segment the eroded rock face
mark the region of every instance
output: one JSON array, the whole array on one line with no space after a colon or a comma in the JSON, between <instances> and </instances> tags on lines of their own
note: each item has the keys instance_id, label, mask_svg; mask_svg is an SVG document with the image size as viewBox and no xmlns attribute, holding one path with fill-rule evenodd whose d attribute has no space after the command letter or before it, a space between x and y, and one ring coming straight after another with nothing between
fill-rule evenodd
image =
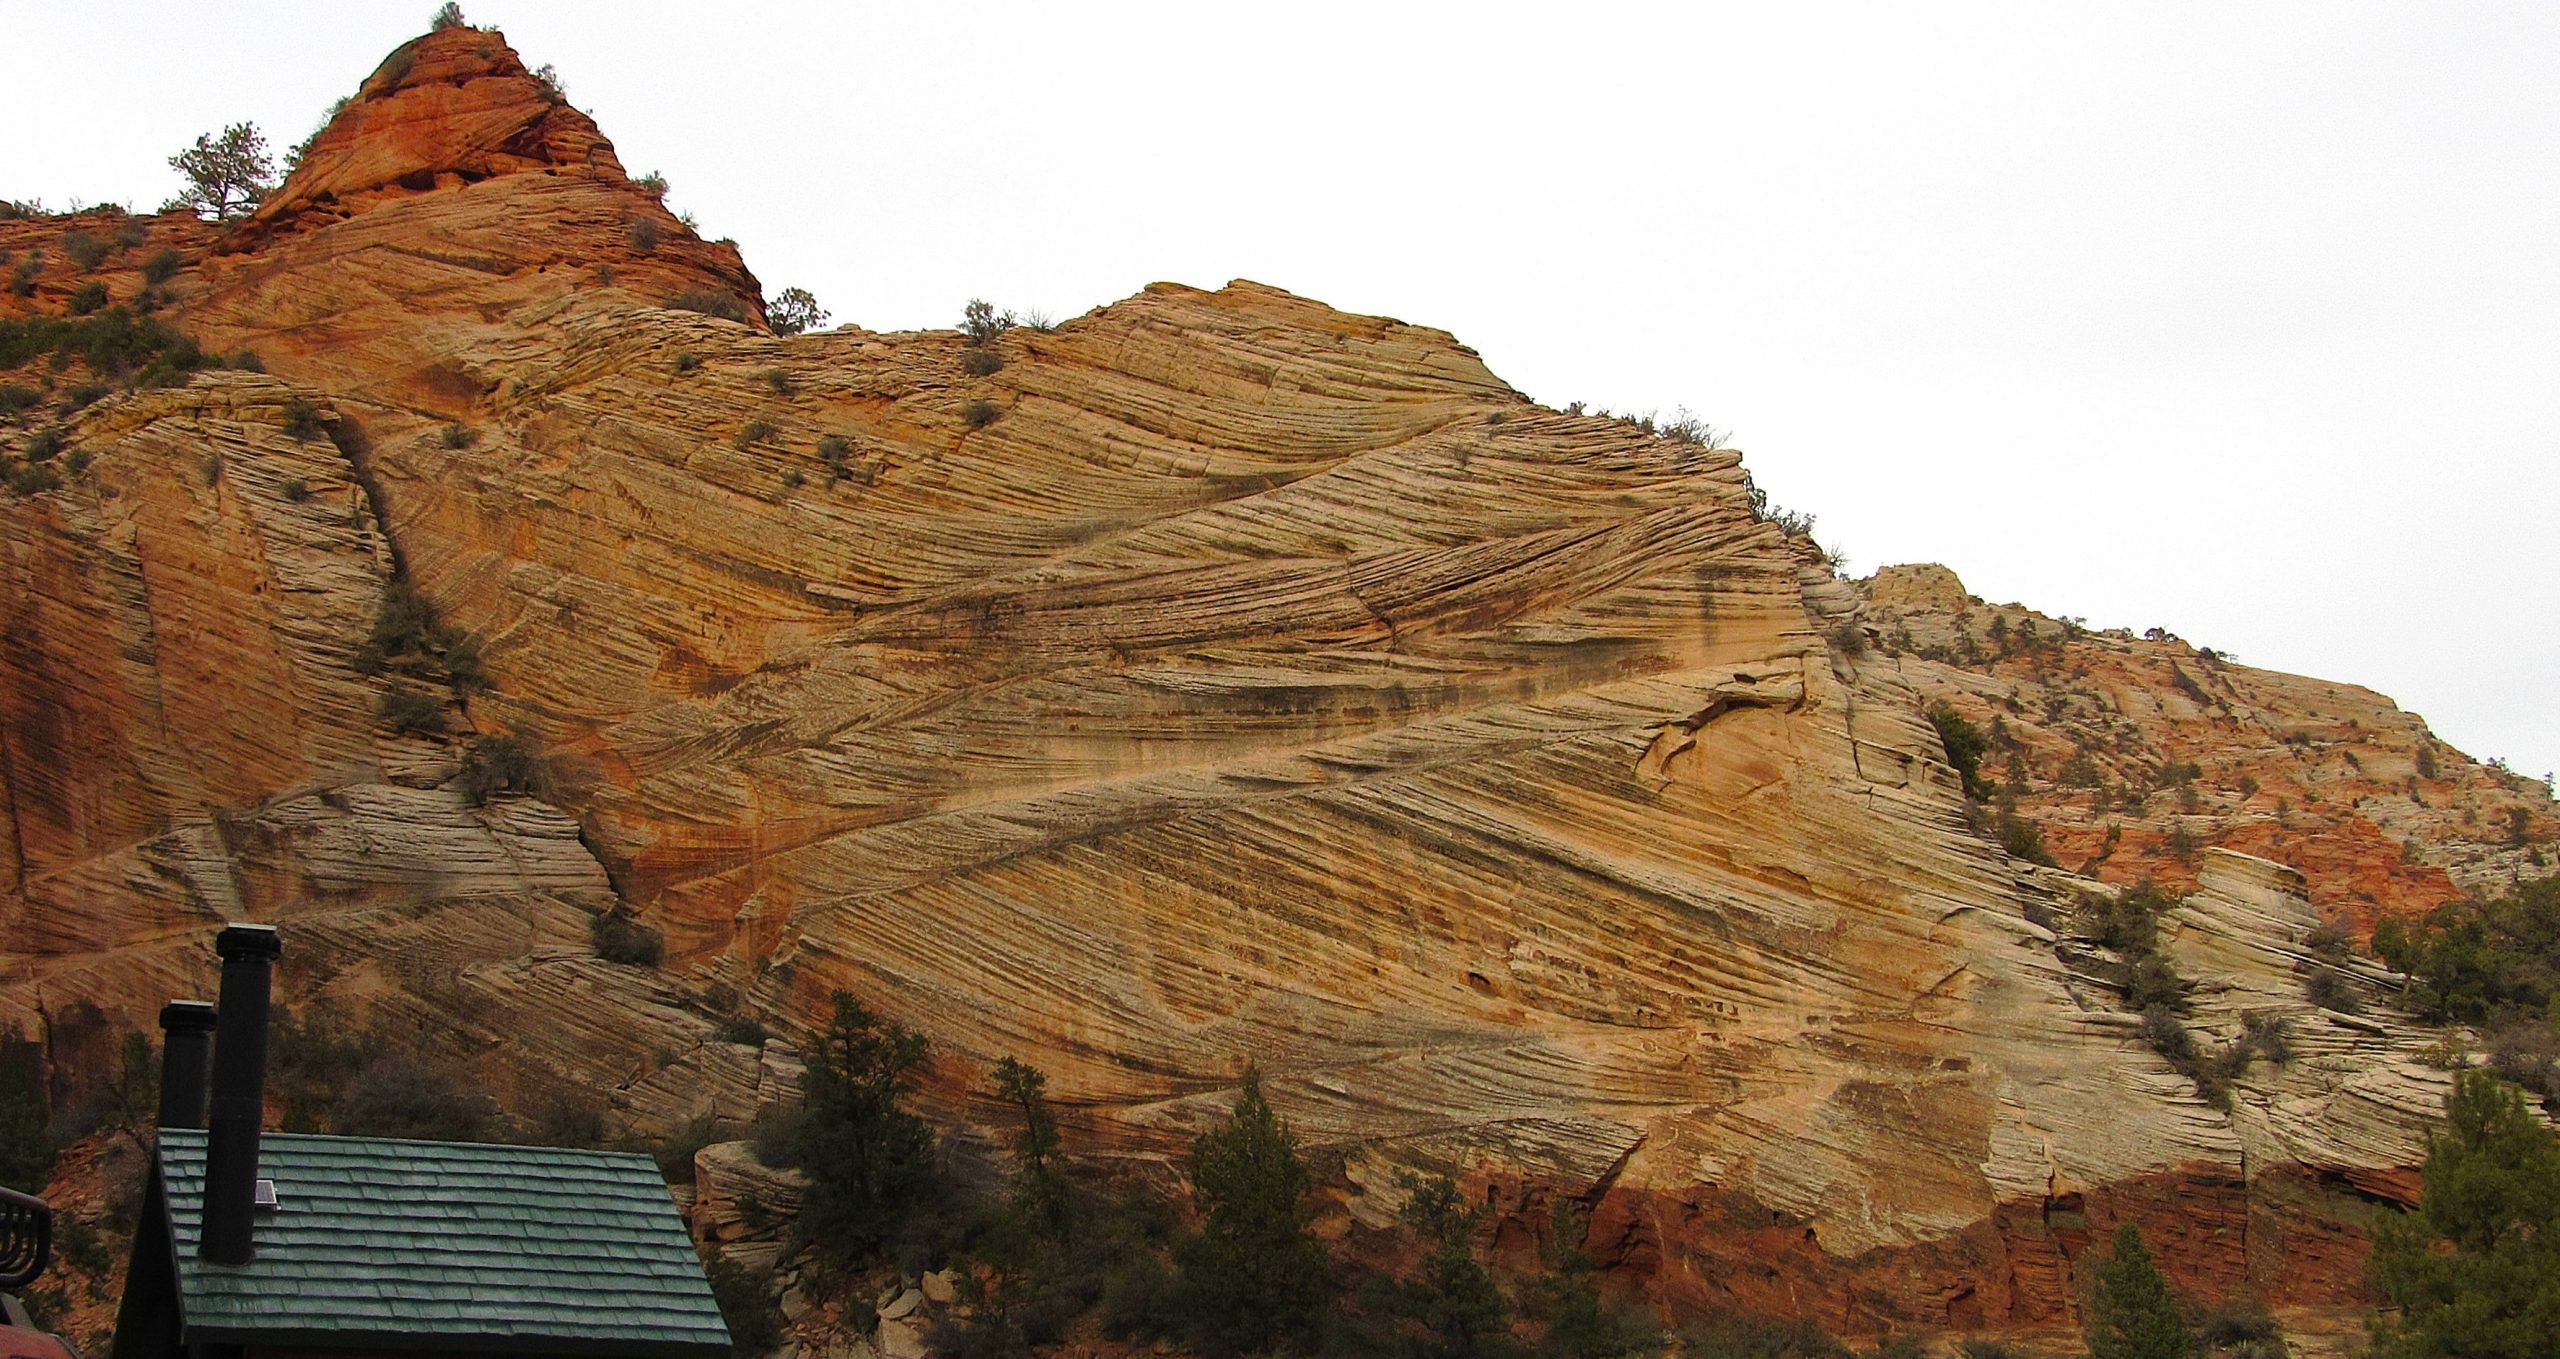
<instances>
[{"instance_id":1,"label":"eroded rock face","mask_svg":"<svg viewBox=\"0 0 2560 1359\"><path fill-rule=\"evenodd\" d=\"M654 209L585 120L546 96L494 34L447 29L376 72L277 198L170 281L178 323L269 368L101 402L75 431L92 471L0 513L10 863L0 1021L42 1029L83 1005L105 1035L210 982L209 925L238 914L287 923L292 979L473 1053L502 1094L579 1084L644 1133L787 1104L798 1075L789 1050L721 1040L726 1008L805 1026L840 988L931 1037L936 1118L981 1119L986 1068L1009 1054L1044 1068L1079 1153L1161 1162L1222 1111L1248 1060L1310 1143L1343 1156L1327 1229L1352 1237L1391 1216L1396 1167L1450 1170L1497 1205L1496 1247L1525 1253L1558 1194L1585 1200L1607 1262L1668 1306L1795 1311L1847 1329L2068 1321L2081 1251L2123 1218L2143 1222L2173 1273L2208 1296L2247 1284L2276 1301L2352 1298L2362 1244L2349 1199L2403 1194L2436 1086L2400 1029L2311 1016L2290 973L2310 909L2282 866L2212 857L2173 942L2231 1026L2265 1008L2298 1015L2296 1062L2247 1074L2224 1112L2143 1045L2086 950L2044 922L2083 884L2025 869L1974 834L1922 700L1989 698L1983 674L1912 659L1923 630L1970 608L1950 572L1855 587L1750 510L1738 456L1531 405L1448 335L1237 282L1215 292L1165 285L1047 331L1009 331L973 376L958 335L838 331L795 338L658 304L683 289L755 286L721 246L637 247L632 223ZM444 739L391 735L358 651L395 576L480 640L493 690L453 702ZM548 787L473 804L453 774L471 737L508 731L540 743ZM616 905L665 933L662 969L591 957L586 919ZM734 1147L704 1163L703 1221L733 1226ZM2183 687L2127 669L2120 692L2170 711ZM1835 640L1889 610L1890 655ZM290 433L292 400L312 402L327 437Z\"/></svg>"},{"instance_id":2,"label":"eroded rock face","mask_svg":"<svg viewBox=\"0 0 2560 1359\"><path fill-rule=\"evenodd\" d=\"M2041 830L2063 865L2117 884L2152 878L2186 887L2197 882L2197 851L2215 845L2280 861L2303 872L2310 897L2327 918L2363 932L2383 913L2415 913L2473 891L2494 892L2553 871L2547 846L2560 822L2545 784L2476 762L2433 736L2423 721L2370 689L2251 668L2162 632L2096 631L2016 605L1984 605L1943 565L1889 566L1864 583L1870 629L1903 675L1925 698L1944 699L1990 733L1996 745L1982 766Z\"/></svg>"}]
</instances>

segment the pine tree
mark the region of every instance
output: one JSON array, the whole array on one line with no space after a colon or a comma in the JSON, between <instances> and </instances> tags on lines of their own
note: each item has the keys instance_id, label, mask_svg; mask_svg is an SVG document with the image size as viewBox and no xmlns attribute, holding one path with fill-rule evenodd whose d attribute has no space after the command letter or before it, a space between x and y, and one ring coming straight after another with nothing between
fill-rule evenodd
<instances>
[{"instance_id":1,"label":"pine tree","mask_svg":"<svg viewBox=\"0 0 2560 1359\"><path fill-rule=\"evenodd\" d=\"M2083 1331L2092 1359L2188 1359L2196 1352L2196 1339L2135 1226L2127 1222L2116 1229L2111 1257L2098 1266L2088 1322Z\"/></svg>"},{"instance_id":2,"label":"pine tree","mask_svg":"<svg viewBox=\"0 0 2560 1359\"><path fill-rule=\"evenodd\" d=\"M1057 1163L1061 1142L1055 1119L1045 1101L1045 1074L1008 1056L999 1062L993 1072L998 1094L1021 1112L1022 1125L1013 1138L1016 1167L1015 1202L1027 1225L1042 1236L1061 1241L1072 1235L1071 1206L1065 1182Z\"/></svg>"},{"instance_id":3,"label":"pine tree","mask_svg":"<svg viewBox=\"0 0 2560 1359\"><path fill-rule=\"evenodd\" d=\"M848 1260L864 1258L888 1242L910 1218L932 1180L933 1138L925 1122L901 1106L926 1058L925 1038L876 1016L849 993L836 992L833 1019L814 1039L808 1054L805 1111L792 1142L810 1182L799 1229Z\"/></svg>"},{"instance_id":4,"label":"pine tree","mask_svg":"<svg viewBox=\"0 0 2560 1359\"><path fill-rule=\"evenodd\" d=\"M767 309L768 325L777 336L793 336L822 326L831 314L820 306L814 295L804 288L792 287L784 290L772 300Z\"/></svg>"},{"instance_id":5,"label":"pine tree","mask_svg":"<svg viewBox=\"0 0 2560 1359\"><path fill-rule=\"evenodd\" d=\"M43 1193L56 1160L56 1149L48 1131L46 1105L40 1071L39 1048L12 1030L0 1034L0 1187L36 1194Z\"/></svg>"},{"instance_id":6,"label":"pine tree","mask_svg":"<svg viewBox=\"0 0 2560 1359\"><path fill-rule=\"evenodd\" d=\"M1522 1349L1509 1330L1510 1307L1488 1271L1475 1257L1472 1238L1483 1214L1465 1203L1454 1182L1445 1176L1424 1181L1407 1173L1399 1178L1410 1196L1400 1217L1429 1247L1414 1275L1390 1289L1391 1310L1418 1332L1419 1343L1410 1346L1417 1359L1481 1359L1518 1354Z\"/></svg>"},{"instance_id":7,"label":"pine tree","mask_svg":"<svg viewBox=\"0 0 2560 1359\"><path fill-rule=\"evenodd\" d=\"M1642 1312L1609 1304L1599 1292L1598 1261L1583 1244L1588 1228L1585 1216L1571 1200L1559 1198L1552 1209L1549 1236L1540 1248L1544 1274L1529 1285L1525 1293L1533 1315L1547 1324L1536 1348L1540 1359L1618 1359L1657 1352L1661 1346L1661 1327Z\"/></svg>"},{"instance_id":8,"label":"pine tree","mask_svg":"<svg viewBox=\"0 0 2560 1359\"><path fill-rule=\"evenodd\" d=\"M1201 1215L1200 1231L1176 1245L1177 1311L1196 1344L1214 1353L1260 1352L1286 1339L1304 1339L1313 1329L1316 1309L1326 1292L1326 1257L1308 1230L1310 1178L1300 1158L1295 1135L1264 1098L1257 1069L1248 1066L1230 1121L1196 1139L1192 1159L1193 1192Z\"/></svg>"},{"instance_id":9,"label":"pine tree","mask_svg":"<svg viewBox=\"0 0 2560 1359\"><path fill-rule=\"evenodd\" d=\"M2528 1109L2520 1093L2484 1070L2462 1072L2447 1099L2448 1126L2430 1137L2421 1208L2381 1225L2372 1264L2375 1283L2401 1316L2377 1327L2377 1355L2387 1359L2497 1359L2550 1354L2560 1334L2560 1135Z\"/></svg>"},{"instance_id":10,"label":"pine tree","mask_svg":"<svg viewBox=\"0 0 2560 1359\"><path fill-rule=\"evenodd\" d=\"M263 135L253 123L229 125L219 135L201 134L192 146L172 156L168 163L187 179L188 189L170 204L186 207L218 220L229 220L247 216L273 187L274 170Z\"/></svg>"}]
</instances>

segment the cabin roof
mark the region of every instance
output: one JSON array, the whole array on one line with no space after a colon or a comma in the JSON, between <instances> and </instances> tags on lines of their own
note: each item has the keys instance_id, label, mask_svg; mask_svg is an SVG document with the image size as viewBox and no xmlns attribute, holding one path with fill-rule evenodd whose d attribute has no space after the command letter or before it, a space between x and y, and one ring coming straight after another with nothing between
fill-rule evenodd
<instances>
[{"instance_id":1,"label":"cabin roof","mask_svg":"<svg viewBox=\"0 0 2560 1359\"><path fill-rule=\"evenodd\" d=\"M655 1164L647 1155L572 1149L267 1133L260 1138L259 1175L273 1181L278 1208L256 1213L256 1257L246 1266L213 1265L197 1256L205 1181L206 1133L163 1128L158 1156L187 1341L323 1343L342 1348L492 1348L595 1355L727 1355L729 1337L682 1221Z\"/></svg>"}]
</instances>

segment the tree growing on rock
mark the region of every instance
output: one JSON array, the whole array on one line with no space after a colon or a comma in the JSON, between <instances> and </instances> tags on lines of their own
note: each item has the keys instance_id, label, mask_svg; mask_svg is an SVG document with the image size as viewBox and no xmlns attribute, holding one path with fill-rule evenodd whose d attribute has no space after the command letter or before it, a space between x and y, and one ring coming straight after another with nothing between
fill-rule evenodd
<instances>
[{"instance_id":1,"label":"tree growing on rock","mask_svg":"<svg viewBox=\"0 0 2560 1359\"><path fill-rule=\"evenodd\" d=\"M56 1148L49 1132L40 1062L42 1049L14 1029L0 1033L0 1188L41 1194L56 1162Z\"/></svg>"},{"instance_id":2,"label":"tree growing on rock","mask_svg":"<svg viewBox=\"0 0 2560 1359\"><path fill-rule=\"evenodd\" d=\"M1928 704L1925 715L1939 736L1949 764L1957 771L1965 794L1976 801L1988 801L1994 790L1980 773L1980 761L1990 747L1989 740L1978 727L1955 710L1952 705L1941 699Z\"/></svg>"},{"instance_id":3,"label":"tree growing on rock","mask_svg":"<svg viewBox=\"0 0 2560 1359\"><path fill-rule=\"evenodd\" d=\"M2521 1094L2485 1070L2460 1073L2447 1100L2448 1126L2430 1137L2420 1209L2381 1224L2371 1268L2381 1294L2400 1311L2397 1320L2377 1326L2375 1354L2383 1359L2465 1359L2548 1353L2560 1329L2560 1135L2528 1110Z\"/></svg>"},{"instance_id":4,"label":"tree growing on rock","mask_svg":"<svg viewBox=\"0 0 2560 1359\"><path fill-rule=\"evenodd\" d=\"M853 994L835 992L832 1019L810 1044L807 1065L805 1113L792 1139L809 1184L799 1230L844 1259L866 1259L892 1240L909 1219L932 1182L934 1142L928 1125L902 1106L926 1060L925 1038L871 1012Z\"/></svg>"},{"instance_id":5,"label":"tree growing on rock","mask_svg":"<svg viewBox=\"0 0 2560 1359\"><path fill-rule=\"evenodd\" d=\"M1648 1316L1633 1309L1611 1305L1600 1293L1598 1260L1584 1245L1589 1226L1586 1216L1572 1200L1558 1198L1551 1211L1549 1232L1540 1252L1544 1272L1524 1289L1524 1307L1545 1329L1535 1348L1539 1359L1624 1359L1657 1353L1662 1347L1662 1329Z\"/></svg>"},{"instance_id":6,"label":"tree growing on rock","mask_svg":"<svg viewBox=\"0 0 2560 1359\"><path fill-rule=\"evenodd\" d=\"M1382 1289L1388 1312L1404 1323L1406 1348L1415 1359L1506 1359L1526 1353L1510 1330L1510 1306L1490 1272L1474 1255L1474 1236L1483 1211L1466 1203L1454 1181L1444 1176L1424 1180L1405 1173L1400 1179L1409 1196L1400 1216L1405 1226L1424 1242L1427 1252L1412 1276Z\"/></svg>"},{"instance_id":7,"label":"tree growing on rock","mask_svg":"<svg viewBox=\"0 0 2560 1359\"><path fill-rule=\"evenodd\" d=\"M1009 1056L999 1061L993 1073L998 1095L1019 1112L1022 1122L1014 1137L1016 1208L1029 1228L1047 1239L1063 1241L1072 1234L1071 1205L1066 1182L1057 1162L1062 1142L1055 1121L1045 1098L1046 1078L1042 1072Z\"/></svg>"},{"instance_id":8,"label":"tree growing on rock","mask_svg":"<svg viewBox=\"0 0 2560 1359\"><path fill-rule=\"evenodd\" d=\"M1177 1244L1175 1306L1183 1327L1200 1348L1216 1354L1258 1353L1311 1334L1327 1286L1325 1253L1309 1231L1308 1176L1293 1132L1265 1099L1257 1068L1248 1067L1230 1120L1196 1139L1191 1163L1194 1193L1201 1216L1201 1230Z\"/></svg>"},{"instance_id":9,"label":"tree growing on rock","mask_svg":"<svg viewBox=\"0 0 2560 1359\"><path fill-rule=\"evenodd\" d=\"M767 307L768 322L775 335L786 336L796 335L822 326L831 314L820 306L816 298L807 289L793 287L785 289Z\"/></svg>"},{"instance_id":10,"label":"tree growing on rock","mask_svg":"<svg viewBox=\"0 0 2560 1359\"><path fill-rule=\"evenodd\" d=\"M2189 1359L2197 1350L2197 1340L2135 1226L2127 1222L2117 1227L2110 1256L2098 1266L2084 1337L2092 1359Z\"/></svg>"},{"instance_id":11,"label":"tree growing on rock","mask_svg":"<svg viewBox=\"0 0 2560 1359\"><path fill-rule=\"evenodd\" d=\"M167 206L192 209L201 216L227 221L247 216L274 186L274 170L263 135L253 122L229 125L219 134L201 134L191 146L170 157L169 164L187 180L187 189Z\"/></svg>"}]
</instances>

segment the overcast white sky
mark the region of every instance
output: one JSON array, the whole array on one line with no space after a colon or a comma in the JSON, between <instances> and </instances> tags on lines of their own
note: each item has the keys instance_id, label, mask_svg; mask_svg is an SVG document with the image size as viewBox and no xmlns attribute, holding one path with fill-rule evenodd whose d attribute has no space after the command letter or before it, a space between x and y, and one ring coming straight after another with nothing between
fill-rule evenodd
<instances>
[{"instance_id":1,"label":"overcast white sky","mask_svg":"<svg viewBox=\"0 0 2560 1359\"><path fill-rule=\"evenodd\" d=\"M2560 4L2461 3L1526 6L596 3L477 0L466 12L560 74L636 172L661 169L709 235L734 235L770 291L806 285L843 321L884 329L953 325L969 296L1070 316L1163 279L1208 286L1244 276L1357 310L1448 328L1537 400L1694 411L1732 430L1758 478L1865 572L1890 561L1945 561L1982 596L2137 629L2156 624L2254 663L2374 686L2428 717L2447 740L2536 774L2560 765L2560 93ZM430 1L97 6L0 0L14 55L1 93L0 196L156 205L176 188L164 158L198 132L247 118L288 146L396 44L426 27Z\"/></svg>"}]
</instances>

